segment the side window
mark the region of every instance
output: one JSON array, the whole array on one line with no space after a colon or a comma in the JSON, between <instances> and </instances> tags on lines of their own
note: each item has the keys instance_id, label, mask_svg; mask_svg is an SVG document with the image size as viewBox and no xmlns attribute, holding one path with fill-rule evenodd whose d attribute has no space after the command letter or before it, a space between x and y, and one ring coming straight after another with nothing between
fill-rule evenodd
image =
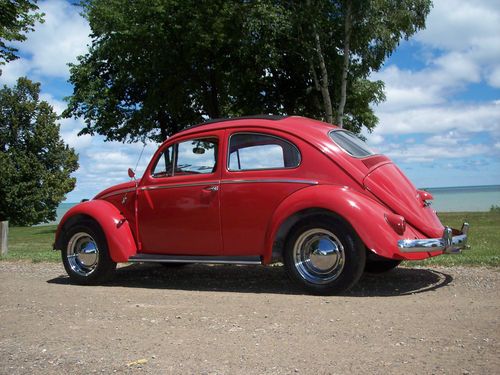
<instances>
[{"instance_id":1,"label":"side window","mask_svg":"<svg viewBox=\"0 0 500 375\"><path fill-rule=\"evenodd\" d=\"M178 143L171 146L162 153L157 161L152 174L153 177L166 177L180 175L203 174L212 173L216 170L217 147L218 143L216 139L196 139Z\"/></svg>"},{"instance_id":2,"label":"side window","mask_svg":"<svg viewBox=\"0 0 500 375\"><path fill-rule=\"evenodd\" d=\"M281 138L269 135L250 133L237 133L230 136L229 152L228 169L231 171L236 171L266 169L289 168L297 167L300 163L301 158L299 151L296 146Z\"/></svg>"},{"instance_id":3,"label":"side window","mask_svg":"<svg viewBox=\"0 0 500 375\"><path fill-rule=\"evenodd\" d=\"M215 172L217 149L217 141L213 139L197 139L179 143L177 146L178 151L177 154L177 160L174 175L185 174L203 174Z\"/></svg>"}]
</instances>

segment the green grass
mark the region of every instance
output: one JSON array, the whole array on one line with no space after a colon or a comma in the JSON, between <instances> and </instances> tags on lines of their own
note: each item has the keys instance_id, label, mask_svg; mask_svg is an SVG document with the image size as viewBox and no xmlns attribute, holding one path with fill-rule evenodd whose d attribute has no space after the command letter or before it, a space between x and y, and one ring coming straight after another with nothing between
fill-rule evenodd
<instances>
[{"instance_id":1,"label":"green grass","mask_svg":"<svg viewBox=\"0 0 500 375\"><path fill-rule=\"evenodd\" d=\"M0 258L2 260L30 260L33 262L56 262L60 261L60 252L52 250L52 245L54 241L56 228L58 226L52 225L45 226L21 227L9 227L8 248L8 254Z\"/></svg>"},{"instance_id":2,"label":"green grass","mask_svg":"<svg viewBox=\"0 0 500 375\"><path fill-rule=\"evenodd\" d=\"M470 250L464 250L461 254L453 255L443 255L416 262L406 262L406 265L411 266L417 265L426 266L436 265L443 266L500 266L500 212L475 212L453 213L444 213L438 214L442 223L455 228L460 228L464 220L470 224L469 235L469 240Z\"/></svg>"},{"instance_id":3,"label":"green grass","mask_svg":"<svg viewBox=\"0 0 500 375\"><path fill-rule=\"evenodd\" d=\"M441 221L445 224L459 229L463 221L469 222L471 226L469 240L472 249L457 255L444 255L417 262L406 262L410 266L418 265L425 266L435 265L446 266L457 266L461 265L472 266L500 266L500 212L471 212L466 213L445 213L439 214ZM52 251L52 244L54 240L56 226L21 227L9 227L9 251L7 255L0 258L2 260L29 260L33 262L60 262L60 253Z\"/></svg>"}]
</instances>

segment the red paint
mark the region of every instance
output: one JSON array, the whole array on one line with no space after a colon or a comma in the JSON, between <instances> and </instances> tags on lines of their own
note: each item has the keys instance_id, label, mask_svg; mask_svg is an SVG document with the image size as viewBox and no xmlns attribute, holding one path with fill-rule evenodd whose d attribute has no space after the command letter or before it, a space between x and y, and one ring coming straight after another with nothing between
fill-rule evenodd
<instances>
[{"instance_id":1,"label":"red paint","mask_svg":"<svg viewBox=\"0 0 500 375\"><path fill-rule=\"evenodd\" d=\"M71 208L63 217L58 227L56 237L56 242L58 237L64 229L64 226L68 219L77 215L84 215L93 219L100 225L105 234L111 257L115 262L126 262L130 256L136 255L137 250L135 240L128 222L115 205L104 200L96 200L84 202Z\"/></svg>"},{"instance_id":2,"label":"red paint","mask_svg":"<svg viewBox=\"0 0 500 375\"><path fill-rule=\"evenodd\" d=\"M424 203L432 197L417 189L385 155L375 155L364 158L352 157L335 144L327 134L336 127L317 121L300 117L289 117L278 121L259 119L239 119L199 126L174 135L161 145L138 183L130 182L111 187L100 193L91 201L76 206L67 213L59 226L58 233L69 218L78 214L85 214L95 219L101 226L106 235L113 261L125 261L137 252L176 255L261 255L265 264L271 261L273 245L281 225L292 215L312 208L325 210L344 218L356 232L368 249L382 256L397 259L422 259L438 253L401 254L397 247L397 240L412 238L441 237L443 227L433 210ZM288 169L241 171L230 171L227 167L227 149L230 135L241 132L261 133L282 138L294 144L300 152L301 162L299 166ZM151 174L155 163L162 151L175 143L201 137L217 138L219 143L216 171L205 174L181 174L170 177L153 178ZM125 218L125 222L119 227L116 223Z\"/></svg>"}]
</instances>

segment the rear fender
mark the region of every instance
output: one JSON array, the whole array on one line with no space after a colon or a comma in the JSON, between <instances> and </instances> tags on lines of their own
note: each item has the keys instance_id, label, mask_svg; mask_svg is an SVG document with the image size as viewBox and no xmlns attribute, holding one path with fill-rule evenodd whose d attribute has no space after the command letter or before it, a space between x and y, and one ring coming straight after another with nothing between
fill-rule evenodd
<instances>
[{"instance_id":1,"label":"rear fender","mask_svg":"<svg viewBox=\"0 0 500 375\"><path fill-rule=\"evenodd\" d=\"M349 224L363 242L365 246L376 254L387 258L398 259L420 259L428 257L427 253L419 254L416 258L414 254L401 254L397 247L397 240L404 238L415 238L416 234L412 228L407 225L404 235L398 235L387 222L384 215L392 212L390 210L371 198L357 191L347 187L331 185L317 185L299 190L284 200L277 209L272 218L266 234L266 245L264 257L264 263L269 263L272 259L273 248L278 232L288 219L302 212L311 212L311 210L318 210L318 212L329 212L337 217L341 218Z\"/></svg>"},{"instance_id":2,"label":"rear fender","mask_svg":"<svg viewBox=\"0 0 500 375\"><path fill-rule=\"evenodd\" d=\"M81 203L71 208L63 217L57 228L54 248L61 250L64 245L64 237L69 228L81 221L89 218L97 222L100 226L106 238L111 258L115 262L127 262L129 257L137 254L137 248L135 240L128 222L116 207L112 204L103 200L93 200Z\"/></svg>"}]
</instances>

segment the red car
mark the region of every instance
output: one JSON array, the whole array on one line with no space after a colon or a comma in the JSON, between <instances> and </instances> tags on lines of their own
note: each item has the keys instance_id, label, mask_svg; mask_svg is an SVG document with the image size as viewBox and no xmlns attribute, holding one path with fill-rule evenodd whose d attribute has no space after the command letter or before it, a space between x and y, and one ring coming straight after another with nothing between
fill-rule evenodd
<instances>
[{"instance_id":1,"label":"red car","mask_svg":"<svg viewBox=\"0 0 500 375\"><path fill-rule=\"evenodd\" d=\"M266 264L282 260L290 277L311 293L328 294L342 292L355 284L364 271L383 272L394 268L403 260L418 260L442 254L454 254L466 247L468 223L458 230L443 226L430 206L431 194L417 189L388 157L374 153L354 134L329 124L301 117L283 117L263 116L214 121L191 127L171 137L159 147L142 177L131 181L108 188L89 201L78 204L66 213L58 226L54 248L61 250L64 266L72 281L81 284L91 284L109 279L119 262Z\"/></svg>"}]
</instances>

